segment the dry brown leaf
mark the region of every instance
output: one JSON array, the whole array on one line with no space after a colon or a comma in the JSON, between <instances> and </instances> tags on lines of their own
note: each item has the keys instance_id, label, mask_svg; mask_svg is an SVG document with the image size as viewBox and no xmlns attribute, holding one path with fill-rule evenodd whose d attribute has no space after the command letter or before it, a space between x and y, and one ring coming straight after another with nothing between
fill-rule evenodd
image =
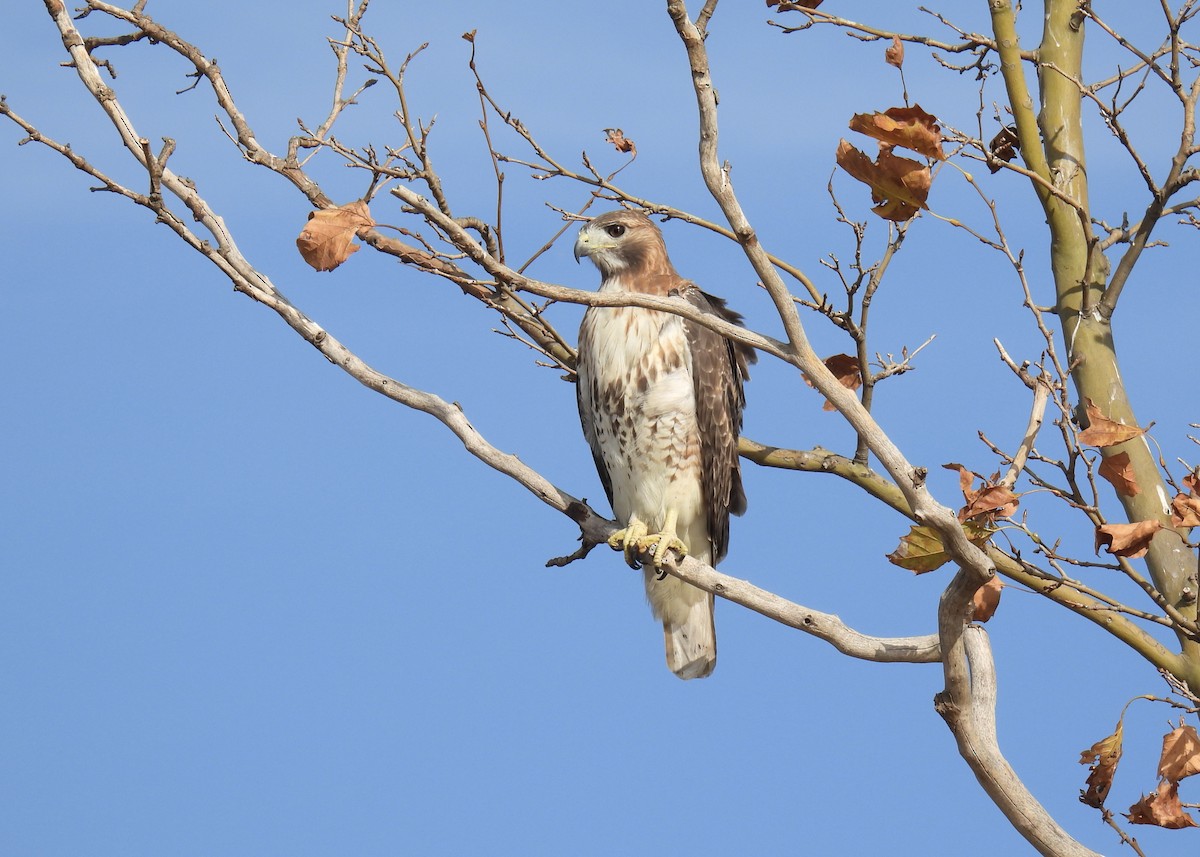
<instances>
[{"instance_id":1,"label":"dry brown leaf","mask_svg":"<svg viewBox=\"0 0 1200 857\"><path fill-rule=\"evenodd\" d=\"M943 469L957 471L960 476L960 489L965 498L973 483L977 475L961 464L951 462L942 465Z\"/></svg>"},{"instance_id":2,"label":"dry brown leaf","mask_svg":"<svg viewBox=\"0 0 1200 857\"><path fill-rule=\"evenodd\" d=\"M910 149L924 156L938 160L944 160L941 131L935 116L926 112L918 104L910 107L893 107L881 113L855 114L849 122L849 128L879 140L884 146L898 146Z\"/></svg>"},{"instance_id":3,"label":"dry brown leaf","mask_svg":"<svg viewBox=\"0 0 1200 857\"><path fill-rule=\"evenodd\" d=\"M1158 772L1160 777L1175 782L1200 772L1200 737L1193 726L1186 724L1182 724L1164 737Z\"/></svg>"},{"instance_id":4,"label":"dry brown leaf","mask_svg":"<svg viewBox=\"0 0 1200 857\"><path fill-rule=\"evenodd\" d=\"M982 518L985 523L991 523L996 518L1008 518L1014 514L1019 504L1018 496L1004 485L984 485L977 491L970 492L967 496L968 503L959 513L959 518L963 521Z\"/></svg>"},{"instance_id":5,"label":"dry brown leaf","mask_svg":"<svg viewBox=\"0 0 1200 857\"><path fill-rule=\"evenodd\" d=\"M869 185L872 190L872 200L878 204L872 209L879 217L897 222L909 221L925 208L931 184L931 173L928 166L911 159L895 156L889 147L882 148L876 161L872 161L843 138L839 143L836 155L837 163L853 177Z\"/></svg>"},{"instance_id":6,"label":"dry brown leaf","mask_svg":"<svg viewBox=\"0 0 1200 857\"><path fill-rule=\"evenodd\" d=\"M979 475L956 463L943 464L944 469L959 471L960 477L960 485L966 504L958 512L959 521L965 521L972 519L979 519L980 523L987 525L994 523L995 519L1011 517L1015 512L1019 504L1019 496L1005 486L992 484ZM971 488L976 477L983 482L978 490Z\"/></svg>"},{"instance_id":7,"label":"dry brown leaf","mask_svg":"<svg viewBox=\"0 0 1200 857\"><path fill-rule=\"evenodd\" d=\"M1156 520L1122 524L1110 524L1097 527L1095 535L1095 550L1097 554L1101 546L1106 547L1109 553L1115 556L1129 558L1137 558L1146 555L1151 540L1155 534L1163 528L1162 523Z\"/></svg>"},{"instance_id":8,"label":"dry brown leaf","mask_svg":"<svg viewBox=\"0 0 1200 857\"><path fill-rule=\"evenodd\" d=\"M904 47L899 37L894 35L891 46L885 52L885 60L888 64L898 68L902 68L904 57Z\"/></svg>"},{"instance_id":9,"label":"dry brown leaf","mask_svg":"<svg viewBox=\"0 0 1200 857\"><path fill-rule=\"evenodd\" d=\"M606 133L605 142L612 144L618 152L631 154L635 157L637 152L635 142L625 137L621 128L616 128L604 129Z\"/></svg>"},{"instance_id":10,"label":"dry brown leaf","mask_svg":"<svg viewBox=\"0 0 1200 857\"><path fill-rule=\"evenodd\" d=\"M1173 527L1188 528L1200 526L1200 498L1179 493L1172 499L1171 506L1172 510L1171 521Z\"/></svg>"},{"instance_id":11,"label":"dry brown leaf","mask_svg":"<svg viewBox=\"0 0 1200 857\"><path fill-rule=\"evenodd\" d=\"M994 159L1005 162L1010 162L1015 159L1018 149L1019 139L1017 133L1016 126L1007 126L1000 131L990 142L988 147L991 155ZM994 174L1003 168L997 164L989 163L989 171Z\"/></svg>"},{"instance_id":12,"label":"dry brown leaf","mask_svg":"<svg viewBox=\"0 0 1200 857\"><path fill-rule=\"evenodd\" d=\"M1086 781L1087 789L1080 792L1080 800L1087 805L1097 808L1101 808L1110 791L1114 775L1122 754L1123 734L1123 718L1117 725L1114 733L1081 752L1080 764L1091 765L1090 771Z\"/></svg>"},{"instance_id":13,"label":"dry brown leaf","mask_svg":"<svg viewBox=\"0 0 1200 857\"><path fill-rule=\"evenodd\" d=\"M1135 426L1128 426L1114 421L1103 415L1090 398L1086 401L1086 411L1088 423L1088 427L1079 433L1078 439L1082 443L1092 446L1103 448L1121 443L1144 434L1146 430Z\"/></svg>"},{"instance_id":14,"label":"dry brown leaf","mask_svg":"<svg viewBox=\"0 0 1200 857\"><path fill-rule=\"evenodd\" d=\"M780 11L788 11L795 8L816 9L824 0L793 0L791 3L786 0L766 0L767 7L778 7Z\"/></svg>"},{"instance_id":15,"label":"dry brown leaf","mask_svg":"<svg viewBox=\"0 0 1200 857\"><path fill-rule=\"evenodd\" d=\"M375 221L370 216L366 201L358 200L339 207L315 211L310 213L308 222L296 241L299 252L305 261L317 271L333 271L360 247L352 243L357 233L374 225Z\"/></svg>"},{"instance_id":16,"label":"dry brown leaf","mask_svg":"<svg viewBox=\"0 0 1200 857\"><path fill-rule=\"evenodd\" d=\"M1002 591L1004 584L999 576L993 576L989 581L975 591L972 600L972 620L976 622L985 623L994 615L1000 601Z\"/></svg>"},{"instance_id":17,"label":"dry brown leaf","mask_svg":"<svg viewBox=\"0 0 1200 857\"><path fill-rule=\"evenodd\" d=\"M846 354L837 354L825 359L824 364L839 382L843 386L852 391L856 390L861 386L862 380L859 364L856 357ZM826 400L822 409L826 411L835 411L835 407L830 401ZM811 387L813 382L804 374L804 381Z\"/></svg>"},{"instance_id":18,"label":"dry brown leaf","mask_svg":"<svg viewBox=\"0 0 1200 857\"><path fill-rule=\"evenodd\" d=\"M1196 495L1200 486L1200 472L1193 471L1183 478L1182 482L1185 488L1187 488L1192 495Z\"/></svg>"},{"instance_id":19,"label":"dry brown leaf","mask_svg":"<svg viewBox=\"0 0 1200 857\"><path fill-rule=\"evenodd\" d=\"M1143 797L1131 807L1125 817L1133 824L1148 824L1170 829L1177 829L1200 826L1183 809L1179 798L1177 782L1162 781L1156 791Z\"/></svg>"},{"instance_id":20,"label":"dry brown leaf","mask_svg":"<svg viewBox=\"0 0 1200 857\"><path fill-rule=\"evenodd\" d=\"M1130 458L1127 452L1121 452L1104 459L1098 469L1099 474L1113 485L1118 494L1131 497L1136 496L1141 490L1136 481L1136 476L1130 462Z\"/></svg>"}]
</instances>

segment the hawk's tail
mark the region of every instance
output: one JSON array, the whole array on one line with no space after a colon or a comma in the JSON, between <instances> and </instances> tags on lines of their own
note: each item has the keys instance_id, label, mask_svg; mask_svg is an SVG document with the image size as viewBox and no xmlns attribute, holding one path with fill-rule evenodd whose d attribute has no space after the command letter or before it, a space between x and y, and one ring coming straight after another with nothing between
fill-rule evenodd
<instances>
[{"instance_id":1,"label":"hawk's tail","mask_svg":"<svg viewBox=\"0 0 1200 857\"><path fill-rule=\"evenodd\" d=\"M659 581L653 570L646 570L647 594L654 612L663 622L666 661L669 668L681 679L703 678L711 674L716 664L716 643L714 617L714 598L712 594L671 577Z\"/></svg>"}]
</instances>

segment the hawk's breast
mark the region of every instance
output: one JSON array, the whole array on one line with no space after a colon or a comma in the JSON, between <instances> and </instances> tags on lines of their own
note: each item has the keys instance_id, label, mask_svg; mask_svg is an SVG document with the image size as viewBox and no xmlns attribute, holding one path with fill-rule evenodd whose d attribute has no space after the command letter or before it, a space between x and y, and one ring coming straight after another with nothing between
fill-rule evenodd
<instances>
[{"instance_id":1,"label":"hawk's breast","mask_svg":"<svg viewBox=\"0 0 1200 857\"><path fill-rule=\"evenodd\" d=\"M677 512L681 522L692 521L702 513L700 451L690 350L683 321L673 314L633 307L588 308L581 328L579 377L581 407L590 411L584 419L588 439L608 473L612 488L614 513L623 524L634 514L654 531L662 525L668 506Z\"/></svg>"}]
</instances>

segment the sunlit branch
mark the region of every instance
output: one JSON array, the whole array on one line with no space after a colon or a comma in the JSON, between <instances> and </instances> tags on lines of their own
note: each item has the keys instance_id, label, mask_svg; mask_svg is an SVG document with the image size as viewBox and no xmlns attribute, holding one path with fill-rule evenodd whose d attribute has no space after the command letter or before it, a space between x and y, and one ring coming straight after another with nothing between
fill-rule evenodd
<instances>
[{"instance_id":1,"label":"sunlit branch","mask_svg":"<svg viewBox=\"0 0 1200 857\"><path fill-rule=\"evenodd\" d=\"M1015 12L1011 0L996 0L990 4L992 23L997 42L997 51L1001 60L1001 69L1018 134L1020 150L1028 168L1040 181L1033 183L1040 197L1046 198L1050 193L1046 186L1053 186L1049 168L1042 146L1034 104L1025 77L1022 61L1026 58L1021 51L1016 28Z\"/></svg>"},{"instance_id":2,"label":"sunlit branch","mask_svg":"<svg viewBox=\"0 0 1200 857\"><path fill-rule=\"evenodd\" d=\"M1053 857L1099 857L1067 834L1028 790L1004 757L999 747L996 726L997 683L992 653L986 631L978 626L970 626L962 632L962 644L954 653L946 652L947 670L955 676L958 692L946 691L936 698L935 707L948 724L958 743L960 754L972 769L984 789L1013 825L1041 854Z\"/></svg>"},{"instance_id":3,"label":"sunlit branch","mask_svg":"<svg viewBox=\"0 0 1200 857\"><path fill-rule=\"evenodd\" d=\"M744 581L713 570L691 557L679 561L672 551L663 567L666 572L725 599L746 607L783 624L828 642L844 654L860 659L879 662L936 663L941 659L937 634L902 638L885 638L866 635L846 625L839 617L794 604Z\"/></svg>"}]
</instances>

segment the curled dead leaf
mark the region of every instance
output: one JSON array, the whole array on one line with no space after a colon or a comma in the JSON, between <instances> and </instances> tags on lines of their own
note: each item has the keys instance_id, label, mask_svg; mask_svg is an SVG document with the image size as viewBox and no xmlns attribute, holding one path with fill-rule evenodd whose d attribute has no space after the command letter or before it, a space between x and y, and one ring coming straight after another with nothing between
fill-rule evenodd
<instances>
[{"instance_id":1,"label":"curled dead leaf","mask_svg":"<svg viewBox=\"0 0 1200 857\"><path fill-rule=\"evenodd\" d=\"M856 390L861 386L862 380L858 359L852 355L844 354L837 354L825 359L824 364L835 377L841 385L852 391ZM835 407L832 403L826 400L822 408L825 411L834 411ZM809 386L813 386L811 379L804 375L804 380Z\"/></svg>"},{"instance_id":2,"label":"curled dead leaf","mask_svg":"<svg viewBox=\"0 0 1200 857\"><path fill-rule=\"evenodd\" d=\"M1163 528L1163 524L1157 520L1149 520L1124 524L1108 524L1097 527L1095 535L1095 552L1099 552L1100 547L1106 547L1109 553L1115 556L1127 558L1137 558L1146 555L1153 536Z\"/></svg>"},{"instance_id":3,"label":"curled dead leaf","mask_svg":"<svg viewBox=\"0 0 1200 857\"><path fill-rule=\"evenodd\" d=\"M1008 518L1014 514L1019 504L1019 496L1006 486L994 484L956 462L942 465L945 469L958 471L960 478L960 486L966 503L958 512L959 521L977 520L981 524L990 526L998 518ZM971 487L977 477L982 483L978 490Z\"/></svg>"},{"instance_id":4,"label":"curled dead leaf","mask_svg":"<svg viewBox=\"0 0 1200 857\"><path fill-rule=\"evenodd\" d=\"M1130 808L1129 813L1125 814L1130 823L1154 825L1169 829L1179 829L1199 826L1191 816L1184 812L1178 793L1178 782L1162 781L1156 791L1144 796Z\"/></svg>"},{"instance_id":5,"label":"curled dead leaf","mask_svg":"<svg viewBox=\"0 0 1200 857\"><path fill-rule=\"evenodd\" d=\"M1118 494L1131 497L1139 494L1141 490L1136 481L1136 475L1131 465L1129 453L1121 452L1104 458L1098 469L1099 474L1113 485Z\"/></svg>"},{"instance_id":6,"label":"curled dead leaf","mask_svg":"<svg viewBox=\"0 0 1200 857\"><path fill-rule=\"evenodd\" d=\"M1200 772L1200 737L1195 728L1188 724L1183 724L1164 736L1158 771L1159 776L1167 780L1175 782Z\"/></svg>"},{"instance_id":7,"label":"curled dead leaf","mask_svg":"<svg viewBox=\"0 0 1200 857\"><path fill-rule=\"evenodd\" d=\"M839 143L836 155L837 164L852 176L871 187L873 201L878 204L872 209L881 218L897 222L905 222L916 216L921 209L927 208L926 202L931 185L931 173L929 167L914 160L894 155L889 147L882 148L877 159L873 161L843 138Z\"/></svg>"},{"instance_id":8,"label":"curled dead leaf","mask_svg":"<svg viewBox=\"0 0 1200 857\"><path fill-rule=\"evenodd\" d=\"M898 68L902 68L904 57L904 47L902 42L899 37L894 35L892 43L885 52L885 60L888 64Z\"/></svg>"},{"instance_id":9,"label":"curled dead leaf","mask_svg":"<svg viewBox=\"0 0 1200 857\"><path fill-rule=\"evenodd\" d=\"M368 229L375 225L365 201L358 200L342 206L310 212L308 222L296 240L301 257L317 271L332 271L360 248L352 242L360 230Z\"/></svg>"},{"instance_id":10,"label":"curled dead leaf","mask_svg":"<svg viewBox=\"0 0 1200 857\"><path fill-rule=\"evenodd\" d=\"M918 104L910 107L892 107L881 113L855 114L848 123L850 129L874 138L888 146L898 146L910 149L926 157L938 160L945 160L942 144L941 130L935 116L926 112Z\"/></svg>"},{"instance_id":11,"label":"curled dead leaf","mask_svg":"<svg viewBox=\"0 0 1200 857\"><path fill-rule=\"evenodd\" d=\"M986 623L994 615L999 604L1004 583L999 576L994 576L986 583L977 589L972 598L972 620L981 623Z\"/></svg>"},{"instance_id":12,"label":"curled dead leaf","mask_svg":"<svg viewBox=\"0 0 1200 857\"><path fill-rule=\"evenodd\" d=\"M990 141L988 148L990 155L995 161L1010 162L1014 160L1017 154L1019 141L1016 126L1006 126ZM993 161L988 164L989 171L994 174L1003 168Z\"/></svg>"},{"instance_id":13,"label":"curled dead leaf","mask_svg":"<svg viewBox=\"0 0 1200 857\"><path fill-rule=\"evenodd\" d=\"M1123 751L1123 718L1117 725L1114 733L1097 742L1087 749L1081 752L1080 764L1091 766L1086 782L1086 789L1080 792L1080 801L1095 808L1101 808L1111 788L1116 769Z\"/></svg>"},{"instance_id":14,"label":"curled dead leaf","mask_svg":"<svg viewBox=\"0 0 1200 857\"><path fill-rule=\"evenodd\" d=\"M1171 503L1172 513L1171 520L1173 527L1188 528L1200 526L1200 497L1186 495L1179 492L1173 499Z\"/></svg>"},{"instance_id":15,"label":"curled dead leaf","mask_svg":"<svg viewBox=\"0 0 1200 857\"><path fill-rule=\"evenodd\" d=\"M628 153L635 156L637 152L635 143L624 136L622 129L618 128L609 128L605 129L606 135L605 142L612 144L618 152L624 153Z\"/></svg>"},{"instance_id":16,"label":"curled dead leaf","mask_svg":"<svg viewBox=\"0 0 1200 857\"><path fill-rule=\"evenodd\" d=\"M1082 443L1092 446L1102 448L1122 443L1143 434L1148 430L1134 426L1129 426L1113 421L1103 414L1090 398L1086 402L1086 411L1088 427L1079 433L1078 439Z\"/></svg>"}]
</instances>

